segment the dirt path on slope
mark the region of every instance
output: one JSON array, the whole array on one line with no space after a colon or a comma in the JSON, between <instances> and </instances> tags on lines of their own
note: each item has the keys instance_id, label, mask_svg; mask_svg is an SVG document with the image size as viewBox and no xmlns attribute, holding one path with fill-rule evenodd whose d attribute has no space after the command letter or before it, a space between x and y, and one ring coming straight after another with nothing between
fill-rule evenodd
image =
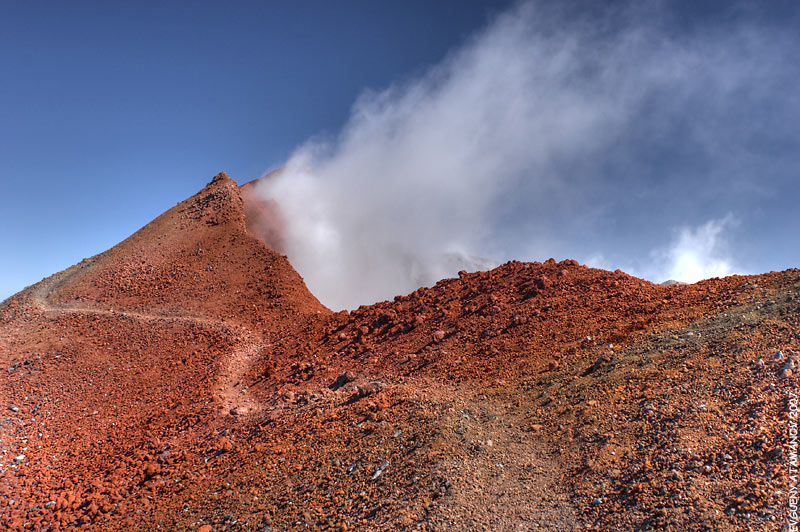
<instances>
[{"instance_id":1,"label":"dirt path on slope","mask_svg":"<svg viewBox=\"0 0 800 532\"><path fill-rule=\"evenodd\" d=\"M536 431L531 430L526 408L509 400L505 395L492 396L461 388L444 390L435 385L424 392L429 396L442 394L441 401L452 405L441 421L440 444L459 450L450 459L446 458L436 469L442 477L447 479L446 495L439 506L426 517L430 530L446 532L473 531L561 531L582 529L583 525L563 481L567 466L556 448Z\"/></svg>"},{"instance_id":2,"label":"dirt path on slope","mask_svg":"<svg viewBox=\"0 0 800 532\"><path fill-rule=\"evenodd\" d=\"M94 263L94 259L88 259L82 262L44 279L34 287L30 294L30 301L44 313L59 315L75 314L91 316L102 316L120 320L131 320L151 324L183 324L199 326L204 328L215 329L235 338L238 346L227 354L221 362L221 369L215 394L220 399L222 412L226 415L242 416L255 413L261 409L257 400L249 394L248 387L241 382L257 355L266 343L243 326L203 316L179 316L111 309L94 308L83 305L55 305L49 302L49 296L87 267Z\"/></svg>"}]
</instances>

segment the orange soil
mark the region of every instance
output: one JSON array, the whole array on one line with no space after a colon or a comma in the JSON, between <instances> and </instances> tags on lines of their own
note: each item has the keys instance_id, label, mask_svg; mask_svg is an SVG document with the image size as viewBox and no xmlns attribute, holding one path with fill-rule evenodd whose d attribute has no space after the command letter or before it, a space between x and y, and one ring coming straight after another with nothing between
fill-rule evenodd
<instances>
[{"instance_id":1,"label":"orange soil","mask_svg":"<svg viewBox=\"0 0 800 532\"><path fill-rule=\"evenodd\" d=\"M317 301L288 262L255 236L279 248L280 219L245 186L220 173L205 189L167 212L114 248L40 282L0 304L0 530L21 530L411 530L780 530L787 521L789 396L797 391L798 315L799 270L711 280L693 285L658 286L624 274L587 268L574 262L509 263L489 272L465 273L402 297L349 312L332 313Z\"/></svg>"}]
</instances>

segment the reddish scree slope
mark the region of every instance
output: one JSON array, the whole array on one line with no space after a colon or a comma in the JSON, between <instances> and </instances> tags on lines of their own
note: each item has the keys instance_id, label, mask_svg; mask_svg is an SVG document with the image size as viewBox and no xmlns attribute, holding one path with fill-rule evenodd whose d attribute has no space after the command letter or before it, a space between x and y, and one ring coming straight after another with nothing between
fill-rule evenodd
<instances>
[{"instance_id":1,"label":"reddish scree slope","mask_svg":"<svg viewBox=\"0 0 800 532\"><path fill-rule=\"evenodd\" d=\"M81 302L92 308L139 310L180 315L188 313L219 318L231 318L256 326L274 328L275 320L292 323L299 314L326 312L324 308L306 289L303 282L285 258L275 253L251 235L246 228L245 209L236 183L222 172L197 194L168 211L115 247L85 262L58 283L57 290L50 289L49 299L55 306Z\"/></svg>"},{"instance_id":2,"label":"reddish scree slope","mask_svg":"<svg viewBox=\"0 0 800 532\"><path fill-rule=\"evenodd\" d=\"M0 305L0 530L200 530L780 530L787 521L789 396L797 389L799 271L711 280L694 285L662 287L626 275L581 267L576 262L509 263L491 271L461 275L405 296L350 312L330 313L311 295L289 263L248 233L276 236L274 222L248 191L221 173L199 194L176 206L118 246L23 291Z\"/></svg>"}]
</instances>

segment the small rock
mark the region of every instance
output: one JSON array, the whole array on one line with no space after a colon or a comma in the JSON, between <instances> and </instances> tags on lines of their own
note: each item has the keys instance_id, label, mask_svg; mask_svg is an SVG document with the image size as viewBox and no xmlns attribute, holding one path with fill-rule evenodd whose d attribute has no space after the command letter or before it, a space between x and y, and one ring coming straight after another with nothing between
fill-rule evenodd
<instances>
[{"instance_id":1,"label":"small rock","mask_svg":"<svg viewBox=\"0 0 800 532\"><path fill-rule=\"evenodd\" d=\"M233 445L231 441L227 437L223 437L218 440L217 445L217 450L221 452L228 452L233 449Z\"/></svg>"},{"instance_id":2,"label":"small rock","mask_svg":"<svg viewBox=\"0 0 800 532\"><path fill-rule=\"evenodd\" d=\"M593 364L590 370L589 371L590 373L598 371L608 360L605 354L602 354Z\"/></svg>"},{"instance_id":3,"label":"small rock","mask_svg":"<svg viewBox=\"0 0 800 532\"><path fill-rule=\"evenodd\" d=\"M443 330L438 330L433 333L433 339L435 342L439 342L443 340L446 336L446 332Z\"/></svg>"},{"instance_id":4,"label":"small rock","mask_svg":"<svg viewBox=\"0 0 800 532\"><path fill-rule=\"evenodd\" d=\"M782 351L778 351L773 357L773 361L780 361L784 359L784 355Z\"/></svg>"},{"instance_id":5,"label":"small rock","mask_svg":"<svg viewBox=\"0 0 800 532\"><path fill-rule=\"evenodd\" d=\"M474 447L476 451L484 451L493 446L493 441L491 440L487 440L484 442L478 442Z\"/></svg>"},{"instance_id":6,"label":"small rock","mask_svg":"<svg viewBox=\"0 0 800 532\"><path fill-rule=\"evenodd\" d=\"M16 463L20 463L26 460L26 455L22 454L15 456L14 461Z\"/></svg>"},{"instance_id":7,"label":"small rock","mask_svg":"<svg viewBox=\"0 0 800 532\"><path fill-rule=\"evenodd\" d=\"M56 504L56 502L54 501L50 501L46 503L45 502L44 507L45 509L49 509L55 506Z\"/></svg>"},{"instance_id":8,"label":"small rock","mask_svg":"<svg viewBox=\"0 0 800 532\"><path fill-rule=\"evenodd\" d=\"M374 480L378 478L382 473L389 465L389 461L385 461L373 474L370 480Z\"/></svg>"},{"instance_id":9,"label":"small rock","mask_svg":"<svg viewBox=\"0 0 800 532\"><path fill-rule=\"evenodd\" d=\"M338 389L355 380L356 376L350 371L345 371L343 374L339 375L335 381L330 387L333 391L334 390Z\"/></svg>"},{"instance_id":10,"label":"small rock","mask_svg":"<svg viewBox=\"0 0 800 532\"><path fill-rule=\"evenodd\" d=\"M512 317L512 321L513 325L518 326L527 323L528 320L526 316L517 314Z\"/></svg>"},{"instance_id":11,"label":"small rock","mask_svg":"<svg viewBox=\"0 0 800 532\"><path fill-rule=\"evenodd\" d=\"M366 397L377 393L383 388L382 383L375 381L369 383L357 385L357 393L359 397Z\"/></svg>"},{"instance_id":12,"label":"small rock","mask_svg":"<svg viewBox=\"0 0 800 532\"><path fill-rule=\"evenodd\" d=\"M212 532L213 529L211 525L206 524L201 526L197 529L197 532Z\"/></svg>"},{"instance_id":13,"label":"small rock","mask_svg":"<svg viewBox=\"0 0 800 532\"><path fill-rule=\"evenodd\" d=\"M18 413L19 411L19 407L16 406L12 404L13 405L9 405L8 408L9 410L15 413Z\"/></svg>"},{"instance_id":14,"label":"small rock","mask_svg":"<svg viewBox=\"0 0 800 532\"><path fill-rule=\"evenodd\" d=\"M144 478L149 479L155 476L159 472L160 468L157 463L149 462L144 465L143 470Z\"/></svg>"}]
</instances>

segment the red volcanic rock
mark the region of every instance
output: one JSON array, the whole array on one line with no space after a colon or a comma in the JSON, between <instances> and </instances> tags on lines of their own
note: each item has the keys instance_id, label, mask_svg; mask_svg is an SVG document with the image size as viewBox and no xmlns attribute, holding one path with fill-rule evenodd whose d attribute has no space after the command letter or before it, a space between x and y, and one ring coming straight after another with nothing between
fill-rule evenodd
<instances>
[{"instance_id":1,"label":"red volcanic rock","mask_svg":"<svg viewBox=\"0 0 800 532\"><path fill-rule=\"evenodd\" d=\"M359 397L366 397L378 393L383 387L382 383L376 381L357 385L357 392Z\"/></svg>"},{"instance_id":2,"label":"red volcanic rock","mask_svg":"<svg viewBox=\"0 0 800 532\"><path fill-rule=\"evenodd\" d=\"M282 223L275 207L220 173L202 191L167 212L113 248L38 283L0 304L0 528L12 530L427 530L780 530L790 484L786 433L797 383L799 270L667 286L655 285L622 273L590 269L573 261L511 262L487 272L468 273L353 312L330 313L312 296L280 250Z\"/></svg>"},{"instance_id":3,"label":"red volcanic rock","mask_svg":"<svg viewBox=\"0 0 800 532\"><path fill-rule=\"evenodd\" d=\"M226 437L221 437L217 443L217 450L221 452L228 452L233 450L233 445L231 441Z\"/></svg>"},{"instance_id":4,"label":"red volcanic rock","mask_svg":"<svg viewBox=\"0 0 800 532\"><path fill-rule=\"evenodd\" d=\"M149 479L156 475L160 469L158 465L151 462L147 462L142 469L145 479Z\"/></svg>"}]
</instances>

